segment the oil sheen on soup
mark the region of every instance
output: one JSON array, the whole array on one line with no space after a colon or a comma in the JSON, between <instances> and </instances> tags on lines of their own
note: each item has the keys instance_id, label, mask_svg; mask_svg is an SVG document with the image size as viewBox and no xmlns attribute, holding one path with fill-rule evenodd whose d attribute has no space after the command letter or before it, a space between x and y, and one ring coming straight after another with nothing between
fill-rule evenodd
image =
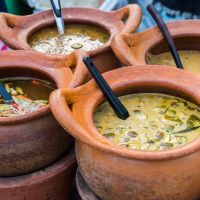
<instances>
[{"instance_id":1,"label":"oil sheen on soup","mask_svg":"<svg viewBox=\"0 0 200 200\"><path fill-rule=\"evenodd\" d=\"M200 111L198 106L185 100L167 95L150 93L141 93L139 94L133 94L120 97L120 99L127 109L128 109L130 116L127 120L122 120L116 117L116 115L107 102L100 105L94 113L94 122L99 132L107 139L115 144L131 149L152 151L169 149L178 147L188 143L200 136Z\"/></svg>"},{"instance_id":2,"label":"oil sheen on soup","mask_svg":"<svg viewBox=\"0 0 200 200\"><path fill-rule=\"evenodd\" d=\"M199 51L195 51L181 50L183 51L178 51L179 54L185 70L198 74L200 74L200 53ZM155 55L149 53L146 57L146 61L148 64L163 65L172 66L176 66L172 56L170 52L166 52L161 54Z\"/></svg>"},{"instance_id":3,"label":"oil sheen on soup","mask_svg":"<svg viewBox=\"0 0 200 200\"><path fill-rule=\"evenodd\" d=\"M72 24L70 25L66 25L65 31L64 35L59 35L56 27L51 27L43 29L37 32L30 37L28 41L29 45L35 50L43 53L58 54L68 54L74 51L75 50L79 49L87 51L93 50L105 44L109 39L109 34L102 28L96 26L90 25Z\"/></svg>"},{"instance_id":4,"label":"oil sheen on soup","mask_svg":"<svg viewBox=\"0 0 200 200\"><path fill-rule=\"evenodd\" d=\"M49 98L51 92L56 89L56 87L53 83L38 79L24 78L7 78L5 79L0 79L0 81L4 86L6 90L10 93L13 98L14 102L10 104L6 104L4 101L2 97L0 97L0 117L13 117L22 115L39 110L48 104Z\"/></svg>"}]
</instances>

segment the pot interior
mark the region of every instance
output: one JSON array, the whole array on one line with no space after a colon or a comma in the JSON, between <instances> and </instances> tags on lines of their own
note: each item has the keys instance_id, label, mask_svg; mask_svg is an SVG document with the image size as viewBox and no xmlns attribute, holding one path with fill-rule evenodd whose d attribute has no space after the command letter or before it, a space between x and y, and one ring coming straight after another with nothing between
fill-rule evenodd
<instances>
[{"instance_id":1,"label":"pot interior","mask_svg":"<svg viewBox=\"0 0 200 200\"><path fill-rule=\"evenodd\" d=\"M96 103L93 110L93 129L95 126L96 134L100 134L115 144L125 147L133 148L135 150L146 150L144 151L152 150L156 150L153 148L158 148L157 151L162 149L154 145L163 145L163 149L163 150L172 148L166 145L172 145L176 148L179 147L178 141L180 144L180 146L189 143L199 137L199 132L200 131L196 130L196 136L189 141L189 137L186 133L190 129L183 124L179 125L182 121L182 117L178 123L177 117L171 118L167 118L166 122L158 124L156 117L155 124L157 126L161 125L164 126L164 125L172 127L174 129L170 132L177 132L184 130L186 132L182 134L177 135L166 132L164 132L169 130L165 129L161 130L159 126L158 129L155 129L155 135L150 127L146 127L148 131L143 135L148 138L148 142L140 138L139 133L141 136L140 130L134 129L135 126L143 124L145 124L145 121L149 122L149 115L145 113L149 109L143 110L138 110L138 107L128 107L128 104L126 104L130 114L135 110L136 114L135 113L128 119L133 120L136 116L140 116L142 121L137 123L131 127L131 121L127 121L127 123L122 120L112 117L113 113L115 116L114 112L110 111L108 107L108 112L105 111L107 107L99 107L99 111L98 108L96 108L106 100L102 98L99 98ZM183 88L178 90L171 85L166 86L158 85L156 83L150 86L148 85L141 85L134 87L130 85L124 85L122 90L118 88L116 92L118 96L121 96L133 94L148 95L152 98L152 95L156 94L160 94L169 95L176 98L173 100L177 100L176 97L186 100L189 104L187 105L189 108L190 102L195 104L193 108L198 108L199 100L192 96L185 90ZM180 108L177 102L176 103L177 108L173 106L169 105L162 109L163 114L158 117L164 116L168 117L169 111L177 112L177 116ZM109 115L105 123L101 123L97 122L98 117L95 116L95 111L98 111L104 115L101 119L106 119L105 115ZM138 134L138 139L133 139L125 134L131 133L135 137L136 132ZM191 121L191 118L195 116L193 114L188 115L187 121L184 121L185 124ZM158 136L158 132L161 136L161 132L163 138L159 141L156 139L151 139ZM152 117L150 121L152 120L152 124L154 124L153 117L156 114L152 112ZM198 118L198 124L195 128L200 125L200 118ZM199 114L198 117L200 117L200 112L198 111L194 114ZM165 141L169 135L171 139ZM170 97L160 95L160 97ZM146 146L136 146L141 144ZM116 127L112 127L115 123ZM149 144L149 142L153 142L153 144ZM148 118L143 119L144 116ZM127 143L123 141L128 140ZM102 116L101 114L96 116ZM186 107L184 104L184 108ZM118 132L121 131L121 133Z\"/></svg>"},{"instance_id":2,"label":"pot interior","mask_svg":"<svg viewBox=\"0 0 200 200\"><path fill-rule=\"evenodd\" d=\"M200 70L199 66L200 62L200 48L198 40L199 42L200 37L194 36L179 36L174 38L174 41L179 53L179 55L183 64L185 70L192 72L196 74L200 74ZM163 40L158 43L157 43L152 47L150 49L146 55L145 57L146 61L146 63L151 64L172 66L176 66L172 56L166 43L164 40Z\"/></svg>"},{"instance_id":3,"label":"pot interior","mask_svg":"<svg viewBox=\"0 0 200 200\"><path fill-rule=\"evenodd\" d=\"M199 44L200 36L178 36L173 38L177 49L180 50L189 50L200 51L200 46ZM169 50L169 49L165 41L166 40L163 40L159 42L153 45L154 46L150 48L148 52L149 53L156 55L159 54L170 51Z\"/></svg>"},{"instance_id":4,"label":"pot interior","mask_svg":"<svg viewBox=\"0 0 200 200\"><path fill-rule=\"evenodd\" d=\"M50 95L52 91L56 89L56 85L54 81L44 73L34 70L27 69L23 68L17 68L13 67L8 69L8 68L1 69L0 80L6 89L11 95L13 97L14 103L10 104L6 104L1 96L0 103L0 117L15 117L41 110L42 109L47 108Z\"/></svg>"},{"instance_id":5,"label":"pot interior","mask_svg":"<svg viewBox=\"0 0 200 200\"><path fill-rule=\"evenodd\" d=\"M43 53L56 54L69 54L78 49L88 51L94 50L103 46L110 40L111 31L105 26L97 22L87 22L83 20L81 22L79 21L65 22L66 27L65 28L65 33L63 36L59 36L56 26L52 23L34 28L29 34L26 42L31 48L35 50Z\"/></svg>"}]
</instances>

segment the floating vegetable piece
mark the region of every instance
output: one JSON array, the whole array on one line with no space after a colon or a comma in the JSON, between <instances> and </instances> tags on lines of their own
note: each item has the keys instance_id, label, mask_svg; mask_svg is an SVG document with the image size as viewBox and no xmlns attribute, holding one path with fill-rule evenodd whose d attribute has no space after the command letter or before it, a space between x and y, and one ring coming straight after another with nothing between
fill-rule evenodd
<instances>
[{"instance_id":1,"label":"floating vegetable piece","mask_svg":"<svg viewBox=\"0 0 200 200\"><path fill-rule=\"evenodd\" d=\"M164 138L165 137L165 133L160 131L156 132L153 136L153 139L157 141L158 141Z\"/></svg>"},{"instance_id":2,"label":"floating vegetable piece","mask_svg":"<svg viewBox=\"0 0 200 200\"><path fill-rule=\"evenodd\" d=\"M6 91L10 93L10 87L8 83L6 83L5 85L5 89L8 90Z\"/></svg>"},{"instance_id":3,"label":"floating vegetable piece","mask_svg":"<svg viewBox=\"0 0 200 200\"><path fill-rule=\"evenodd\" d=\"M192 128L196 125L200 125L200 120L197 116L193 114L193 115L190 116L187 121L187 126L188 128Z\"/></svg>"},{"instance_id":4,"label":"floating vegetable piece","mask_svg":"<svg viewBox=\"0 0 200 200\"><path fill-rule=\"evenodd\" d=\"M16 95L17 93L17 92L14 88L10 88L10 92L12 95Z\"/></svg>"},{"instance_id":5,"label":"floating vegetable piece","mask_svg":"<svg viewBox=\"0 0 200 200\"><path fill-rule=\"evenodd\" d=\"M17 86L16 89L17 92L22 95L24 94L22 88L21 88Z\"/></svg>"},{"instance_id":6,"label":"floating vegetable piece","mask_svg":"<svg viewBox=\"0 0 200 200\"><path fill-rule=\"evenodd\" d=\"M160 145L162 149L168 149L173 147L173 144L171 143L161 143L161 145Z\"/></svg>"},{"instance_id":7,"label":"floating vegetable piece","mask_svg":"<svg viewBox=\"0 0 200 200\"><path fill-rule=\"evenodd\" d=\"M131 131L127 132L127 135L132 138L136 138L138 135L138 133L134 131Z\"/></svg>"},{"instance_id":8,"label":"floating vegetable piece","mask_svg":"<svg viewBox=\"0 0 200 200\"><path fill-rule=\"evenodd\" d=\"M182 130L175 132L174 133L174 134L178 134L187 133L195 130L200 128L200 126L195 126L197 127L194 127Z\"/></svg>"},{"instance_id":9,"label":"floating vegetable piece","mask_svg":"<svg viewBox=\"0 0 200 200\"><path fill-rule=\"evenodd\" d=\"M107 133L103 135L105 137L110 140L114 138L114 133Z\"/></svg>"},{"instance_id":10,"label":"floating vegetable piece","mask_svg":"<svg viewBox=\"0 0 200 200\"><path fill-rule=\"evenodd\" d=\"M83 47L83 45L79 43L75 43L70 46L74 49L79 49Z\"/></svg>"}]
</instances>

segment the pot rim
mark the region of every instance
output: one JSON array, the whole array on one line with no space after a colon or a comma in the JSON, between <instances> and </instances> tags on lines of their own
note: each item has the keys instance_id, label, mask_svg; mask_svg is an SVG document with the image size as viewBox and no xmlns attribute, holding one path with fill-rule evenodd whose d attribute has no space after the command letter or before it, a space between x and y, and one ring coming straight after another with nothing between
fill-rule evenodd
<instances>
[{"instance_id":1,"label":"pot rim","mask_svg":"<svg viewBox=\"0 0 200 200\"><path fill-rule=\"evenodd\" d=\"M159 26L155 26L153 27L148 29L142 32L133 34L125 33L120 33L115 36L112 40L111 42L111 46L116 55L120 60L122 62L128 65L132 65L134 66L146 64L146 55L149 51L155 47L161 42L164 40L163 36L158 27ZM180 20L166 23L170 33L175 40L175 38L188 37L200 37L200 24L200 20L192 19L194 20Z\"/></svg>"},{"instance_id":2,"label":"pot rim","mask_svg":"<svg viewBox=\"0 0 200 200\"><path fill-rule=\"evenodd\" d=\"M0 52L0 70L24 70L25 75L27 71L34 71L38 74L42 75L49 79L55 84L56 88L60 88L69 86L72 81L73 75L71 69L75 62L77 66L78 59L82 58L83 53L79 52L73 53L66 56L65 55L65 59L72 60L65 63L64 60L55 60L49 59L49 57L45 55L32 51L28 51L18 50L16 51L8 51ZM0 124L12 124L21 123L33 120L37 118L40 118L51 113L50 107L49 103L45 106L35 111L18 116L14 117L0 117ZM20 77L24 77L21 74Z\"/></svg>"},{"instance_id":3,"label":"pot rim","mask_svg":"<svg viewBox=\"0 0 200 200\"><path fill-rule=\"evenodd\" d=\"M139 6L135 4L132 5L130 4L118 10L109 12L103 11L97 9L91 8L83 8L77 7L63 8L62 11L65 22L69 21L71 23L78 23L91 24L102 28L111 35L108 40L105 44L98 48L87 52L91 55L94 55L110 49L111 38L120 31L124 30L128 32L134 32L139 25L142 17L141 10ZM11 41L5 33L0 31L0 38L6 43L10 44L11 47L17 49L24 49L33 50L27 43L29 36L43 27L51 26L55 21L53 14L51 10L47 10L40 13L24 16L21 17L5 13L0 15L0 22L4 27L5 32L6 32L15 38ZM47 55L60 58L65 55L47 54ZM127 25L124 25L123 20L128 15Z\"/></svg>"},{"instance_id":4,"label":"pot rim","mask_svg":"<svg viewBox=\"0 0 200 200\"><path fill-rule=\"evenodd\" d=\"M60 124L80 142L82 142L96 149L104 152L131 159L154 161L163 160L170 160L188 155L200 150L200 137L187 144L180 147L168 150L156 151L151 151L131 150L112 143L98 133L93 121L93 113L96 108L103 99L103 95L96 86L93 80L88 83L78 88L69 90L70 89L63 89L53 92L50 98L50 105L54 115ZM134 88L155 87L161 93L166 94L158 89L164 89L173 90L173 92L183 92L183 99L190 97L196 103L200 104L200 94L197 89L200 85L200 79L192 73L182 70L166 66L151 65L149 66L144 66L136 67L130 66L125 68L121 68L105 73L104 76L114 91L118 92L127 88ZM72 117L75 118L68 123L63 117L67 118L68 116L64 114L62 104L66 100L72 104ZM59 102L58 104L62 109L55 106L55 102ZM144 72L149 72L147 77L143 76ZM179 82L176 82L177 74L179 77ZM191 83L190 80L192 80L196 83ZM156 76L159 80L154 80ZM159 84L159 87L155 86ZM194 94L193 89L196 93ZM172 96L177 96L173 94Z\"/></svg>"},{"instance_id":5,"label":"pot rim","mask_svg":"<svg viewBox=\"0 0 200 200\"><path fill-rule=\"evenodd\" d=\"M57 175L57 173L61 173L67 169L70 169L74 164L75 166L76 162L75 152L74 148L71 148L64 156L57 161L52 164L53 165L48 166L43 169L31 173L18 176L10 177L0 177L0 188L3 189L10 188L14 188L26 186L30 183L30 177L31 179L31 185L38 184L42 178L43 181L45 181Z\"/></svg>"}]
</instances>

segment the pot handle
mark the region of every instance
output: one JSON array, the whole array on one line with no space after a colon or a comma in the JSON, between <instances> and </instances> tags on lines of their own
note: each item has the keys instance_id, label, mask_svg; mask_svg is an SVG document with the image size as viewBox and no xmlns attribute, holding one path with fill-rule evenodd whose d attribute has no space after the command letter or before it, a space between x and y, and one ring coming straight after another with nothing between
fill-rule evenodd
<instances>
[{"instance_id":1,"label":"pot handle","mask_svg":"<svg viewBox=\"0 0 200 200\"><path fill-rule=\"evenodd\" d=\"M124 33L132 33L136 31L140 24L142 19L142 12L140 7L136 4L130 4L118 10L115 11L111 11L115 14L115 16L124 22L125 19L127 19L125 23L124 29L121 31Z\"/></svg>"},{"instance_id":2,"label":"pot handle","mask_svg":"<svg viewBox=\"0 0 200 200\"><path fill-rule=\"evenodd\" d=\"M87 68L83 62L83 57L87 55L87 53L83 51L74 51L73 53L75 57L75 62L76 62L75 64L76 66L73 73L73 77L68 87L70 88L74 88L83 84L88 80L89 72L87 69Z\"/></svg>"},{"instance_id":3,"label":"pot handle","mask_svg":"<svg viewBox=\"0 0 200 200\"><path fill-rule=\"evenodd\" d=\"M11 48L16 49L22 49L21 46L18 41L14 30L17 25L19 25L19 17L11 14L5 13L1 14L0 15L0 22L1 26L0 31L0 39Z\"/></svg>"},{"instance_id":4,"label":"pot handle","mask_svg":"<svg viewBox=\"0 0 200 200\"><path fill-rule=\"evenodd\" d=\"M2 67L6 67L15 68L13 67L23 68L24 64L25 64L27 69L32 69L45 72L47 74L55 81L59 88L64 87L74 88L85 83L89 75L89 72L85 66L82 60L83 56L87 54L83 51L79 52L74 52L70 55L66 55L63 59L56 59L50 55L47 55L43 54L33 51L26 50L26 51L22 50L18 50L16 51L4 51L0 53L0 68Z\"/></svg>"},{"instance_id":5,"label":"pot handle","mask_svg":"<svg viewBox=\"0 0 200 200\"><path fill-rule=\"evenodd\" d=\"M54 58L53 59L51 55L44 55L39 53L35 53L36 55L41 56L41 58L45 59L46 63L45 66L42 60L39 65L43 66L43 70L50 74L57 84L59 88L67 87L68 88L74 88L79 86L85 83L86 82L89 75L89 72L86 67L82 60L83 60L83 57L87 54L83 51L75 51L71 54L67 55L62 59L58 60Z\"/></svg>"},{"instance_id":6,"label":"pot handle","mask_svg":"<svg viewBox=\"0 0 200 200\"><path fill-rule=\"evenodd\" d=\"M53 92L52 93L50 96L50 104L51 110L54 116L64 129L77 139L82 141L86 143L92 139L90 138L92 138L84 128L77 122L72 113L70 109L71 105L72 107L75 102L75 97L79 88L73 89L68 89L58 89Z\"/></svg>"},{"instance_id":7,"label":"pot handle","mask_svg":"<svg viewBox=\"0 0 200 200\"><path fill-rule=\"evenodd\" d=\"M131 35L129 34L124 33L116 35L112 40L111 45L111 47L115 54L122 63L129 66L135 66L143 64L145 64L145 60L141 62L141 54L140 56L141 45L142 44L138 43L138 38L139 34L135 34ZM131 45L128 44L130 41Z\"/></svg>"}]
</instances>

